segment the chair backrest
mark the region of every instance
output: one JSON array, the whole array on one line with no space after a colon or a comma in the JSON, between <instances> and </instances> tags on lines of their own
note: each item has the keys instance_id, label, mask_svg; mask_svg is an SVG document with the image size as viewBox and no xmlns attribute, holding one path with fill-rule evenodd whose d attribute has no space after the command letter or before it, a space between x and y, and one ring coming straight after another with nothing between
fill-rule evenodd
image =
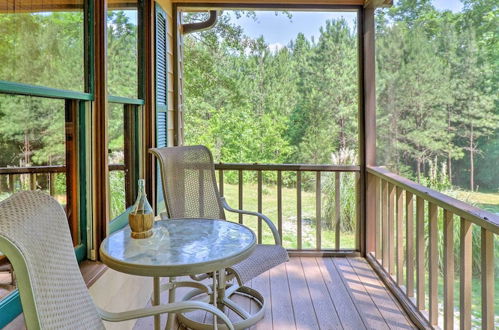
<instances>
[{"instance_id":1,"label":"chair backrest","mask_svg":"<svg viewBox=\"0 0 499 330\"><path fill-rule=\"evenodd\" d=\"M159 159L162 180L163 190L167 211L170 218L192 218L225 219L225 214L221 203L220 194L217 186L212 155L209 149L204 146L185 146L181 147L170 147L151 149L149 150Z\"/></svg>"},{"instance_id":2,"label":"chair backrest","mask_svg":"<svg viewBox=\"0 0 499 330\"><path fill-rule=\"evenodd\" d=\"M0 250L9 258L16 272L23 310L28 329L103 329L103 324L81 275L76 259L65 212L56 200L44 193L35 191L24 191L16 194L0 203Z\"/></svg>"}]
</instances>

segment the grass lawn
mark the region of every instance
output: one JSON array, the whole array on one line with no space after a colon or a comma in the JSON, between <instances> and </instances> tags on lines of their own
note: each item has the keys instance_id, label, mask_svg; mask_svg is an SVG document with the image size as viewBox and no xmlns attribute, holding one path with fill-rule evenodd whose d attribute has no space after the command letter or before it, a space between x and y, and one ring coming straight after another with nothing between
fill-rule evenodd
<instances>
[{"instance_id":1,"label":"grass lawn","mask_svg":"<svg viewBox=\"0 0 499 330\"><path fill-rule=\"evenodd\" d=\"M290 188L282 187L282 215L283 245L287 248L297 248L297 193L295 188ZM309 249L316 249L315 200L315 192L302 191L302 248ZM264 185L262 189L262 213L269 217L277 227L278 220L277 215L277 185ZM242 209L250 211L258 211L258 188L256 184L248 183L243 185L243 205ZM331 224L331 220L327 219L322 219L322 249L334 248L335 244L335 238L334 231L327 229L325 224ZM224 184L224 195L229 205L234 208L239 208L238 199L238 185L228 184ZM345 249L355 249L355 232L340 232L340 248ZM257 218L250 216L243 216L243 223L256 232L258 227ZM263 243L273 243L273 237L270 230L263 222L262 227ZM238 215L227 212L228 219L232 221L238 221Z\"/></svg>"},{"instance_id":2,"label":"grass lawn","mask_svg":"<svg viewBox=\"0 0 499 330\"><path fill-rule=\"evenodd\" d=\"M456 190L457 191L445 192L458 199L471 204L488 211L494 213L499 213L499 193L490 193L476 192Z\"/></svg>"}]
</instances>

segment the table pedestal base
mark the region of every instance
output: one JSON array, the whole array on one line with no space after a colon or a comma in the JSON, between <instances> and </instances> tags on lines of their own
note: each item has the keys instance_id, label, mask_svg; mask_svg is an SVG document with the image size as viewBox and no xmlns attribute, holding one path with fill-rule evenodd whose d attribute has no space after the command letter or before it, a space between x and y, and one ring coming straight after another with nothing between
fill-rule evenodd
<instances>
[{"instance_id":1,"label":"table pedestal base","mask_svg":"<svg viewBox=\"0 0 499 330\"><path fill-rule=\"evenodd\" d=\"M222 305L240 316L242 320L240 321L233 322L234 329L245 329L250 327L255 324L263 318L265 313L265 302L263 296L257 291L249 287L232 285L226 289L223 297L217 297L218 305ZM178 313L177 316L179 323L191 329L200 330L209 330L214 328L212 323L200 323L189 318L184 314ZM260 307L257 312L251 314L229 298L236 294L252 300ZM187 301L201 294L205 293L205 291L197 289L192 290L182 298L183 301ZM228 328L223 324L218 324L218 329L225 330Z\"/></svg>"}]
</instances>

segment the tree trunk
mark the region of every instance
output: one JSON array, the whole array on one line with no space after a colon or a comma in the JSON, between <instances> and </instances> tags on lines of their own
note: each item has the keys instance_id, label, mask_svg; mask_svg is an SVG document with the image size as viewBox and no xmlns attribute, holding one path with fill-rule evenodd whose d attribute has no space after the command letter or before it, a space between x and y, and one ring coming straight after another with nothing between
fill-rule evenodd
<instances>
[{"instance_id":1,"label":"tree trunk","mask_svg":"<svg viewBox=\"0 0 499 330\"><path fill-rule=\"evenodd\" d=\"M448 155L448 179L450 184L452 185L452 160L451 153L449 150Z\"/></svg>"},{"instance_id":2,"label":"tree trunk","mask_svg":"<svg viewBox=\"0 0 499 330\"><path fill-rule=\"evenodd\" d=\"M470 187L471 191L474 191L474 154L475 150L474 149L474 138L473 125L471 125L470 143L469 147L470 151Z\"/></svg>"},{"instance_id":3,"label":"tree trunk","mask_svg":"<svg viewBox=\"0 0 499 330\"><path fill-rule=\"evenodd\" d=\"M421 167L421 162L418 158L417 163L417 182L420 183Z\"/></svg>"}]
</instances>

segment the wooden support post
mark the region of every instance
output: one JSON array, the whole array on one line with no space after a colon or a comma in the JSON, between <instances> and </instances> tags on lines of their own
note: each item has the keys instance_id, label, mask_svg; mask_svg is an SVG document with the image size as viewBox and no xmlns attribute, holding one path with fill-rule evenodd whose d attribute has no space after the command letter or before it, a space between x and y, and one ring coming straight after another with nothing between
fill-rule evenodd
<instances>
[{"instance_id":1,"label":"wooden support post","mask_svg":"<svg viewBox=\"0 0 499 330\"><path fill-rule=\"evenodd\" d=\"M107 126L108 120L107 81L107 1L94 0L94 31L95 35L94 42L94 93L95 97L94 102L92 121L93 163L92 161L93 184L93 212L95 224L95 230L94 249L98 249L102 241L107 235L107 227L109 219L109 182L108 159L108 133Z\"/></svg>"},{"instance_id":2,"label":"wooden support post","mask_svg":"<svg viewBox=\"0 0 499 330\"><path fill-rule=\"evenodd\" d=\"M359 73L361 83L360 121L359 130L360 134L361 176L360 185L361 195L361 250L363 254L370 252L375 251L375 227L376 217L375 213L376 207L376 185L374 181L367 180L367 175L366 166L376 166L376 89L375 70L376 66L375 57L375 8L368 8L361 9L361 19L358 25L363 39L359 43L361 58L359 65L361 69Z\"/></svg>"}]
</instances>

